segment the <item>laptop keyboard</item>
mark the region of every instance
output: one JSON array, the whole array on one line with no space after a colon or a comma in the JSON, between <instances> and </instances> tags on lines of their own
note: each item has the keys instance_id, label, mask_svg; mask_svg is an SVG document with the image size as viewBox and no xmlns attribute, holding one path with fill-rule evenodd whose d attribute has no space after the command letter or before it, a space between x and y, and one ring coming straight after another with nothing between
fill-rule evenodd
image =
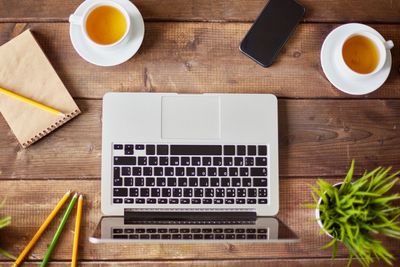
<instances>
[{"instance_id":1,"label":"laptop keyboard","mask_svg":"<svg viewBox=\"0 0 400 267\"><path fill-rule=\"evenodd\" d=\"M268 228L208 228L206 227L202 228L198 227L194 228L145 228L141 227L137 228L112 228L112 239L131 239L150 240L148 239L159 240L225 240L223 239L232 240L268 240Z\"/></svg>"},{"instance_id":2,"label":"laptop keyboard","mask_svg":"<svg viewBox=\"0 0 400 267\"><path fill-rule=\"evenodd\" d=\"M268 145L217 145L139 144L113 144L113 180L112 197L113 204L155 204L228 205L245 205L268 204L269 197L268 186Z\"/></svg>"}]
</instances>

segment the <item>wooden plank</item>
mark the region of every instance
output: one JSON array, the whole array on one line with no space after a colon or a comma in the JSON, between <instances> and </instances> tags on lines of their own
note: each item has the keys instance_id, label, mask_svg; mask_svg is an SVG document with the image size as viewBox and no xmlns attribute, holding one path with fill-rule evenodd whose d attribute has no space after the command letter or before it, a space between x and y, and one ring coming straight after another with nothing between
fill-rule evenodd
<instances>
[{"instance_id":1,"label":"wooden plank","mask_svg":"<svg viewBox=\"0 0 400 267\"><path fill-rule=\"evenodd\" d=\"M100 266L104 267L113 266L126 266L145 267L154 266L167 267L172 266L176 267L185 266L198 267L202 266L235 267L257 267L261 266L266 267L318 267L322 266L337 267L341 267L346 266L348 259L342 259L321 258L311 259L304 259L301 258L297 259L275 259L239 260L241 259L233 260L191 260L169 261L101 261L79 262L80 266ZM50 265L51 266L70 266L70 262L63 261L59 261ZM23 265L26 266L39 266L40 262L28 262ZM383 263L379 262L375 262L371 267L381 267ZM354 262L351 267L363 267L355 261ZM393 266L397 266L400 262L396 261ZM7 266L12 265L12 262L6 262Z\"/></svg>"},{"instance_id":2,"label":"wooden plank","mask_svg":"<svg viewBox=\"0 0 400 267\"><path fill-rule=\"evenodd\" d=\"M280 183L280 212L278 217L294 230L300 238L301 242L286 244L244 244L229 242L222 244L144 244L98 245L89 243L88 238L94 230L101 216L100 207L100 181L72 180L53 180L43 181L9 180L0 182L0 190L7 199L6 205L2 208L1 213L11 215L13 219L12 225L1 233L1 246L14 254L18 254L66 190L70 189L85 193L85 200L80 253L80 259L85 260L157 260L168 259L173 260L212 259L255 259L282 258L289 259L330 257L330 251L319 248L329 240L328 236L320 235L319 227L314 220L314 210L304 208L300 205L311 201L309 184L315 183L315 179L282 179ZM74 222L73 217L68 222L59 243L54 252L52 259L57 260L70 260ZM44 234L30 256L31 260L41 260L58 223L54 222ZM391 251L398 253L400 241L385 242ZM340 247L337 257L347 257L347 253ZM334 184L338 179L329 179ZM60 219L58 215L56 222Z\"/></svg>"},{"instance_id":3,"label":"wooden plank","mask_svg":"<svg viewBox=\"0 0 400 267\"><path fill-rule=\"evenodd\" d=\"M400 163L398 159L400 154L400 127L399 123L400 113L400 100L279 100L280 174L284 176L301 177L330 176L344 176L352 158L356 159L357 163L356 173L361 173L365 169L372 169L380 165L392 166L396 169L400 169ZM2 118L0 120L0 179L14 178L19 179L91 178L100 176L101 140L101 100L79 100L77 102L83 114L26 150L20 148L15 138Z\"/></svg>"},{"instance_id":4,"label":"wooden plank","mask_svg":"<svg viewBox=\"0 0 400 267\"><path fill-rule=\"evenodd\" d=\"M200 21L253 21L261 11L267 1L263 0L233 0L219 1L205 0L201 1L189 0L166 0L162 1L152 0L135 0L134 2L137 6L146 20ZM315 22L353 21L382 22L399 22L400 4L398 1L385 0L376 1L372 0L354 0L350 1L342 0L327 0L322 3L317 0L302 0L301 2L307 9L305 20ZM13 1L5 0L0 0L0 21L55 21L67 21L68 17L82 1L78 0L63 1L28 0Z\"/></svg>"},{"instance_id":5,"label":"wooden plank","mask_svg":"<svg viewBox=\"0 0 400 267\"><path fill-rule=\"evenodd\" d=\"M84 61L74 50L69 39L68 24L62 23L13 24L9 23L0 24L0 45L27 28L32 28L35 36L73 96L83 98L100 98L108 91L148 91L157 92L202 93L213 92L272 93L282 97L307 98L346 98L350 96L340 92L329 83L322 71L320 64L320 48L324 38L338 24L304 24L299 27L272 67L266 69L259 66L240 52L238 46L241 40L250 26L248 23L155 23L146 23L146 35L142 47L137 55L126 63L115 67L98 67ZM364 98L387 98L400 97L400 76L397 69L400 64L400 49L392 49L393 57L392 73L382 88ZM395 44L400 43L400 33L397 25L372 25L388 39L392 39Z\"/></svg>"}]
</instances>

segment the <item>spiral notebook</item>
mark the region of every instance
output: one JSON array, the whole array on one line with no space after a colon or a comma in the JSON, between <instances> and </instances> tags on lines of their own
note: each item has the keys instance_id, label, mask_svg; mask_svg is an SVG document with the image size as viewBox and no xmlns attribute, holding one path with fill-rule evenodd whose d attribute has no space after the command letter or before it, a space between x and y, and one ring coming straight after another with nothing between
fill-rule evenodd
<instances>
[{"instance_id":1,"label":"spiral notebook","mask_svg":"<svg viewBox=\"0 0 400 267\"><path fill-rule=\"evenodd\" d=\"M0 47L0 87L9 90L50 107L57 109L67 115L63 117L53 114L8 96L0 94L0 111L16 137L20 144L25 148L47 135L67 122L76 116L81 112L48 60L29 29Z\"/></svg>"}]
</instances>

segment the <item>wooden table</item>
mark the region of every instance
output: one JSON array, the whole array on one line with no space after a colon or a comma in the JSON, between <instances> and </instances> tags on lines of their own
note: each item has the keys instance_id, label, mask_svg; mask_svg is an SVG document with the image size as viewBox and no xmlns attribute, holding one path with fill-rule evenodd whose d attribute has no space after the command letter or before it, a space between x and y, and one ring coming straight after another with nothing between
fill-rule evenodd
<instances>
[{"instance_id":1,"label":"wooden table","mask_svg":"<svg viewBox=\"0 0 400 267\"><path fill-rule=\"evenodd\" d=\"M80 258L85 265L158 266L245 266L343 266L347 261L347 251L340 249L337 260L330 260L330 252L319 249L329 238L319 234L318 226L313 220L313 210L304 209L301 204L311 201L309 186L320 176L334 183L342 178L353 158L357 161L357 174L380 165L393 165L396 169L400 169L400 75L398 71L400 60L400 0L301 0L307 8L306 17L271 68L265 69L257 65L239 52L238 44L264 5L264 0L134 0L145 19L146 32L144 42L138 54L128 62L116 67L102 68L87 63L74 51L69 38L68 17L82 0L0 0L0 45L30 27L56 70L84 113L27 150L20 147L4 120L0 117L0 198L7 197L6 206L0 212L12 215L13 223L7 230L0 233L0 245L17 256L64 192L70 189L85 193L86 199L80 253ZM293 244L240 244L228 242L224 244L162 245L93 245L87 241L101 216L100 196L101 118L102 95L108 91L179 92L273 93L279 97L280 179L280 217L301 237L301 242ZM320 65L319 55L322 42L330 31L341 24L354 21L369 24L394 42L392 73L382 88L367 96L353 97L339 92L325 78ZM73 234L73 221L70 221L52 258L59 266L67 266L70 260ZM41 260L55 230L56 224L52 224L30 255L28 265L35 265ZM400 256L399 242L385 242L396 256ZM10 265L4 258L0 265Z\"/></svg>"}]
</instances>

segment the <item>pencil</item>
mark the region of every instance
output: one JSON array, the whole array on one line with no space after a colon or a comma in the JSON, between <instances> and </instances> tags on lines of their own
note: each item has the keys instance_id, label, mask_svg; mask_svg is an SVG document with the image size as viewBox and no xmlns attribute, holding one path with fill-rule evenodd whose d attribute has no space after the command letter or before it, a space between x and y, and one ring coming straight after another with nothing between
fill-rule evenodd
<instances>
[{"instance_id":1,"label":"pencil","mask_svg":"<svg viewBox=\"0 0 400 267\"><path fill-rule=\"evenodd\" d=\"M76 267L77 263L77 258L79 241L80 227L82 215L83 201L83 195L80 195L78 201L77 211L76 215L75 228L75 232L73 244L73 251L72 258L71 267Z\"/></svg>"},{"instance_id":2,"label":"pencil","mask_svg":"<svg viewBox=\"0 0 400 267\"><path fill-rule=\"evenodd\" d=\"M54 236L47 251L40 266L41 267L42 267L46 266L50 258L51 254L55 247L64 228L64 227L77 200L77 195L75 192L75 194L71 200L56 231Z\"/></svg>"},{"instance_id":3,"label":"pencil","mask_svg":"<svg viewBox=\"0 0 400 267\"><path fill-rule=\"evenodd\" d=\"M31 240L18 257L14 264L13 263L13 267L16 267L21 263L40 237L47 227L51 222L67 200L69 198L71 191L67 191L61 199L57 204L53 210L48 216L35 234Z\"/></svg>"},{"instance_id":4,"label":"pencil","mask_svg":"<svg viewBox=\"0 0 400 267\"><path fill-rule=\"evenodd\" d=\"M0 93L12 97L21 101L29 104L41 109L49 112L53 114L61 116L65 116L65 114L58 110L40 103L31 99L25 97L0 87Z\"/></svg>"}]
</instances>

